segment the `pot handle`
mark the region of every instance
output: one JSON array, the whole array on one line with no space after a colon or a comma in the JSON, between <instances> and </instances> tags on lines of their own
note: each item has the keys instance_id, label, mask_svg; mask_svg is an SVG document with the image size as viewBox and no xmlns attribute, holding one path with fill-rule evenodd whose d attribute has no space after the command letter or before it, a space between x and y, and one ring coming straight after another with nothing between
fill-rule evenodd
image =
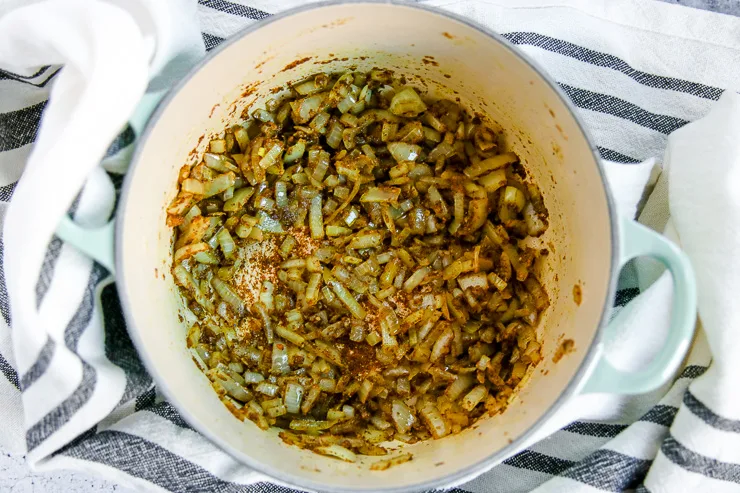
<instances>
[{"instance_id":1,"label":"pot handle","mask_svg":"<svg viewBox=\"0 0 740 493\"><path fill-rule=\"evenodd\" d=\"M56 235L63 241L72 245L108 269L111 274L115 274L114 240L115 230L115 218L99 228L88 228L78 225L69 215L65 214L56 229ZM145 93L129 120L131 126L137 138L140 136L150 117L167 91L157 91L159 92Z\"/></svg>"},{"instance_id":2,"label":"pot handle","mask_svg":"<svg viewBox=\"0 0 740 493\"><path fill-rule=\"evenodd\" d=\"M668 381L678 368L690 346L695 327L697 298L695 277L688 257L673 243L654 231L630 219L622 218L621 222L620 269L631 259L641 256L650 256L664 264L671 273L673 281L673 303L671 315L671 325L662 349L645 368L635 371L624 371L617 369L609 363L603 353L596 367L581 392L592 393L640 394L655 390ZM608 345L622 325L623 318L619 312L606 328L604 345Z\"/></svg>"}]
</instances>

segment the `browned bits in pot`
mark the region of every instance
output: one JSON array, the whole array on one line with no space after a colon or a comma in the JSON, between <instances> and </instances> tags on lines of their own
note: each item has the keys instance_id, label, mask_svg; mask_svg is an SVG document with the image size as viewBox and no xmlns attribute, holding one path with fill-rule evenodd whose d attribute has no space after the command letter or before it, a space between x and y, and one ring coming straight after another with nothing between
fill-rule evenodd
<instances>
[{"instance_id":1,"label":"browned bits in pot","mask_svg":"<svg viewBox=\"0 0 740 493\"><path fill-rule=\"evenodd\" d=\"M270 99L243 122L211 140L201 163L180 171L179 192L168 209L168 223L175 232L173 274L194 320L186 341L192 355L232 414L263 428L280 427L283 441L350 462L359 454L384 455L383 443L393 440L411 443L459 432L483 416L503 411L542 356L535 328L550 299L533 272L536 259L548 250L528 246L547 229L548 215L538 189L526 180L517 154L501 149L502 137L454 101L426 99L388 70L374 69L366 73L320 74L295 84L289 99ZM411 459L409 454L377 463L379 470Z\"/></svg>"},{"instance_id":2,"label":"browned bits in pot","mask_svg":"<svg viewBox=\"0 0 740 493\"><path fill-rule=\"evenodd\" d=\"M571 339L564 339L559 345L552 359L553 363L557 363L561 360L563 356L569 354L575 350L575 342Z\"/></svg>"},{"instance_id":3,"label":"browned bits in pot","mask_svg":"<svg viewBox=\"0 0 740 493\"><path fill-rule=\"evenodd\" d=\"M573 298L575 303L580 306L580 305L582 301L582 289L580 285L581 284L575 284L573 287Z\"/></svg>"}]
</instances>

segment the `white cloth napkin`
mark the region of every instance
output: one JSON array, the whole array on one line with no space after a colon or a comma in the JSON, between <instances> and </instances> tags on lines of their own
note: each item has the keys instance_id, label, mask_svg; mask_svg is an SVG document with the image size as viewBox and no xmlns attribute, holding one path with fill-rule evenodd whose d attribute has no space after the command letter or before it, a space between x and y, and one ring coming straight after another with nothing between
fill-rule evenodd
<instances>
[{"instance_id":1,"label":"white cloth napkin","mask_svg":"<svg viewBox=\"0 0 740 493\"><path fill-rule=\"evenodd\" d=\"M740 94L728 91L720 100L712 112L705 118L674 132L670 137L666 157L670 208L672 219L684 250L688 253L697 271L698 307L713 359L708 371L691 384L683 399L684 404L673 422L668 443L656 459L645 483L655 492L685 491L698 490L715 492L738 490L740 481L740 396L737 390L737 379L740 374L740 307L737 302L737 294L740 290L740 263L736 261L740 247L740 196L737 191L740 178ZM717 472L705 478L697 460L703 456L712 457ZM734 484L727 484L725 473L734 470Z\"/></svg>"},{"instance_id":2,"label":"white cloth napkin","mask_svg":"<svg viewBox=\"0 0 740 493\"><path fill-rule=\"evenodd\" d=\"M0 73L0 106L0 198L0 220L3 224L0 259L0 311L12 330L0 325L0 413L9 425L0 431L0 444L25 452L33 468L70 468L92 472L137 489L184 491L288 491L280 486L253 483L265 479L234 461L187 426L171 406L159 398L128 340L115 291L105 270L51 235L66 208L81 225L106 222L115 204L115 191L138 129L127 127L114 139L144 90L158 91L183 74L183 69L203 52L197 24L208 49L248 24L286 7L292 2L198 0L174 0L98 1L52 0L12 11L0 19L0 67L10 71ZM519 2L447 0L428 3L468 16L500 32L547 69L579 109L605 161L609 181L622 213L634 216L666 146L666 135L678 129L670 140L669 181L664 172L642 214L665 207L667 188L676 229L699 274L700 312L710 338L708 346L701 333L677 383L651 395L628 398L599 395L578 397L552 426L568 425L461 488L466 491L617 491L637 487L658 491L730 491L738 486L740 412L731 379L739 350L731 335L737 324L731 301L740 273L729 268L732 251L740 251L735 221L740 210L730 187L738 168L729 129L738 125L736 94L719 95L740 77L740 19L649 1L523 0ZM621 338L609 350L610 361L624 368L637 368L657 351L668 327L670 284L668 277L641 265L623 274L617 304L631 314ZM53 87L34 148L19 183L15 182L29 153L50 80ZM686 387L710 364L709 347L717 361L686 393ZM38 66L66 64L59 74ZM682 127L714 108L712 115L693 125ZM664 220L652 225L662 231L667 214L655 213ZM650 288L640 282L658 277ZM19 393L24 416L19 416Z\"/></svg>"},{"instance_id":3,"label":"white cloth napkin","mask_svg":"<svg viewBox=\"0 0 740 493\"><path fill-rule=\"evenodd\" d=\"M0 20L0 65L16 73L48 65L65 65L54 82L34 148L8 207L4 225L6 289L11 293L10 308L13 319L15 363L18 373L27 375L43 350L52 344L56 350L49 369L48 389L23 394L26 423L41 419L47 407L34 404L39 399L62 398L73 390L86 371L82 348L70 346L64 320L76 307L60 298L52 307L39 301L38 282L49 243L59 222L87 180L88 184L77 205L75 217L82 225L99 226L107 221L113 209L115 194L109 180L98 166L110 144L116 137L143 96L149 82L174 61L189 57L192 62L204 53L199 39L193 3L180 1L150 2L146 0L126 2L60 0L38 3L11 11ZM70 426L51 439L28 453L31 458L46 456L78 435L80 430ZM98 405L81 407L78 419L89 426L101 420L114 409L100 393ZM70 252L77 264L69 267L84 277L90 260ZM88 357L95 358L96 349L91 347ZM59 273L60 282L70 281ZM42 437L47 430L38 430Z\"/></svg>"}]
</instances>

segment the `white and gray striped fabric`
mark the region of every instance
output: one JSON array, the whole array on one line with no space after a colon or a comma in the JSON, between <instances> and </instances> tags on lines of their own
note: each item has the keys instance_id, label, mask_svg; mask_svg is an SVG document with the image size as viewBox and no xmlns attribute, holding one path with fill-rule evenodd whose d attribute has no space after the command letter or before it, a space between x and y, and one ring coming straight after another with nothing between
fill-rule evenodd
<instances>
[{"instance_id":1,"label":"white and gray striped fabric","mask_svg":"<svg viewBox=\"0 0 740 493\"><path fill-rule=\"evenodd\" d=\"M206 441L183 421L175 409L159 396L129 340L118 297L108 272L56 238L50 243L37 288L37 304L65 324L61 335L44 343L33 364L21 374L16 373L9 328L12 322L3 270L3 243L0 237L0 372L0 415L3 419L0 442L3 448L25 454L37 469L70 468L98 474L134 489L159 491L282 492L292 491L266 482ZM686 1L711 10L700 10L649 0L523 0L512 6L502 0L441 0L425 2L470 17L496 30L542 65L559 83L589 127L611 177L652 157L662 158L668 133L706 114L723 93L740 80L740 18L732 16L734 1ZM664 395L653 395L623 406L610 421L577 421L454 492L556 492L619 491L684 491L740 491L740 464L718 460L709 450L695 451L681 440L687 429L705 428L708 436L740 449L740 423L718 415L693 396L689 385L704 373L711 361L701 337L680 376ZM45 67L33 74L19 75L0 70L0 224L33 143L57 67ZM296 1L199 0L198 12L205 49L210 50L243 27L300 2ZM112 214L123 175L101 169L92 176L69 212L78 222L101 223ZM137 138L129 127L111 145L108 158L115 161ZM641 293L628 279L620 287L615 304L621 307ZM105 392L108 381L124 374L126 388L116 396ZM614 190L634 207L643 190Z\"/></svg>"}]
</instances>

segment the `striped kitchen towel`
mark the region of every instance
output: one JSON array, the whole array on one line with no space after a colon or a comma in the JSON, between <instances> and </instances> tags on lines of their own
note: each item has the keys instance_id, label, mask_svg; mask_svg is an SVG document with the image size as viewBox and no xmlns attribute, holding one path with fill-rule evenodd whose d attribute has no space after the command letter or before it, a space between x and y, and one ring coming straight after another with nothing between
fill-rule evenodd
<instances>
[{"instance_id":1,"label":"striped kitchen towel","mask_svg":"<svg viewBox=\"0 0 740 493\"><path fill-rule=\"evenodd\" d=\"M158 394L128 338L118 297L108 272L56 238L47 245L40 276L35 281L35 304L47 324L38 329L46 338L35 342L13 324L6 279L6 237L0 236L0 260L0 382L0 446L26 457L38 469L67 468L91 472L140 491L288 492L292 490L265 482L265 478L243 467L201 437ZM465 15L503 34L550 73L579 110L601 152L621 212L655 220L651 210L641 210L646 186L652 187L653 158L662 159L670 133L708 114L724 92L740 80L740 18L649 0L521 0L515 4L502 0L438 0L421 2ZM740 491L740 443L740 409L708 403L700 398L713 383L709 345L700 331L686 366L671 385L653 394L631 398L590 396L578 406L592 410L588 420L577 420L471 482L454 490L462 492L670 491ZM0 227L37 134L49 92L59 74L59 66L48 66L29 72L0 70ZM670 292L663 277L649 288L643 285L638 271L623 273L616 305L633 311L633 324L625 329L622 346L612 356L631 365L651 357L651 346L643 341L665 334ZM110 146L103 167L94 170L68 212L80 223L99 224L111 215L136 131L128 126ZM207 51L249 24L302 2L295 0L198 0L197 17ZM665 198L647 201L647 208L665 206ZM154 79L149 89L168 82ZM650 223L662 230L666 220ZM696 162L709 170L714 162Z\"/></svg>"}]
</instances>

